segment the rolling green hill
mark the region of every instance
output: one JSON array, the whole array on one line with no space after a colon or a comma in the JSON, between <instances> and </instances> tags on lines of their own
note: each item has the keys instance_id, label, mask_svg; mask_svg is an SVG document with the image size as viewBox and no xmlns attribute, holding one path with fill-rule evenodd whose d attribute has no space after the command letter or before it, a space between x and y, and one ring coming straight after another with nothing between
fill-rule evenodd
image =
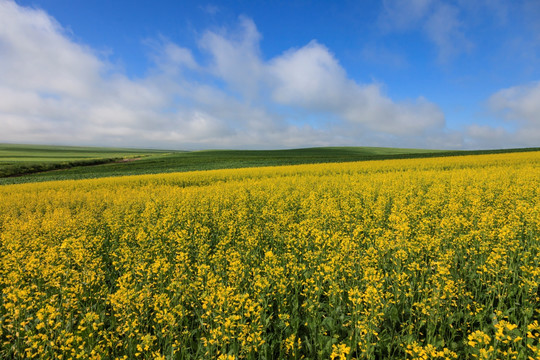
<instances>
[{"instance_id":1,"label":"rolling green hill","mask_svg":"<svg viewBox=\"0 0 540 360\"><path fill-rule=\"evenodd\" d=\"M192 152L136 149L80 147L0 144L0 184L6 184L69 179L76 179L143 174L250 167L356 161L388 159L462 155L501 152L540 150L540 148L524 149L469 151L454 151L369 147L330 147L276 150L209 150Z\"/></svg>"}]
</instances>

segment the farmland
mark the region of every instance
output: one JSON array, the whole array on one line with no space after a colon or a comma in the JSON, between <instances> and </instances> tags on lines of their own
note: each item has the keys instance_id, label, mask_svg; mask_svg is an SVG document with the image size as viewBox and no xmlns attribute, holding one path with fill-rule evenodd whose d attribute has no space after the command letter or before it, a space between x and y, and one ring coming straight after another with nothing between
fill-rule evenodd
<instances>
[{"instance_id":1,"label":"farmland","mask_svg":"<svg viewBox=\"0 0 540 360\"><path fill-rule=\"evenodd\" d=\"M285 359L291 358L370 359L381 358L410 359L531 359L540 358L540 152L501 154L219 170L0 186L0 288L3 294L0 309L0 358L47 358Z\"/></svg>"},{"instance_id":2,"label":"farmland","mask_svg":"<svg viewBox=\"0 0 540 360\"><path fill-rule=\"evenodd\" d=\"M376 159L420 157L444 154L461 154L461 152L448 152L434 150L364 147L345 147L274 150L229 150L181 151L80 147L0 144L0 184L24 183L29 182L134 175L221 169L334 162L358 161Z\"/></svg>"},{"instance_id":3,"label":"farmland","mask_svg":"<svg viewBox=\"0 0 540 360\"><path fill-rule=\"evenodd\" d=\"M19 176L48 171L67 169L75 167L84 167L117 162L121 160L138 158L153 155L161 154L165 152L160 150L131 149L65 146L31 145L6 144L0 144L0 178L5 177Z\"/></svg>"},{"instance_id":4,"label":"farmland","mask_svg":"<svg viewBox=\"0 0 540 360\"><path fill-rule=\"evenodd\" d=\"M34 182L97 178L105 177L223 169L271 166L328 163L392 159L423 158L446 156L454 156L531 151L538 151L540 148L521 149L454 151L368 147L332 147L277 150L222 150L186 151L80 147L0 144L0 185Z\"/></svg>"}]
</instances>

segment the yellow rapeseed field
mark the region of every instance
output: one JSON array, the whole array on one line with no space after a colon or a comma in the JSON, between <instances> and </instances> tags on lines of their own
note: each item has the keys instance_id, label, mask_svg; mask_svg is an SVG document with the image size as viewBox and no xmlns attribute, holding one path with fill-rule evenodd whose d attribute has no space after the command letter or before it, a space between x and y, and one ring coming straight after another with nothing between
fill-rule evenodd
<instances>
[{"instance_id":1,"label":"yellow rapeseed field","mask_svg":"<svg viewBox=\"0 0 540 360\"><path fill-rule=\"evenodd\" d=\"M540 359L540 152L229 170L0 186L0 358L110 359Z\"/></svg>"}]
</instances>

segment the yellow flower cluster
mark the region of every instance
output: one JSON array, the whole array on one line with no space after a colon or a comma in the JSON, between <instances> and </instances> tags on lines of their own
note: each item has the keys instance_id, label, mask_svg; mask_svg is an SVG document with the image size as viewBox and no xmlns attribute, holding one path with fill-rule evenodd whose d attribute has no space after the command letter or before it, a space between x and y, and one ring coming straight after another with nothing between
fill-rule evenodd
<instances>
[{"instance_id":1,"label":"yellow flower cluster","mask_svg":"<svg viewBox=\"0 0 540 360\"><path fill-rule=\"evenodd\" d=\"M0 358L115 359L459 359L540 359L540 152L227 170L1 186L0 194Z\"/></svg>"}]
</instances>

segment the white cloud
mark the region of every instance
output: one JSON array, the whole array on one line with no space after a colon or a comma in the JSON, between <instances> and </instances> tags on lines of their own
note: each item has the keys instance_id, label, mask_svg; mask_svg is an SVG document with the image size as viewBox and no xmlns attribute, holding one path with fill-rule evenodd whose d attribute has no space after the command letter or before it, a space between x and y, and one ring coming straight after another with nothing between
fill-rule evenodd
<instances>
[{"instance_id":1,"label":"white cloud","mask_svg":"<svg viewBox=\"0 0 540 360\"><path fill-rule=\"evenodd\" d=\"M181 74L183 70L200 70L199 66L195 60L190 49L183 48L162 37L160 41L150 40L145 43L153 50L152 59L157 66L159 71L163 72L168 76L177 76Z\"/></svg>"},{"instance_id":2,"label":"white cloud","mask_svg":"<svg viewBox=\"0 0 540 360\"><path fill-rule=\"evenodd\" d=\"M200 42L200 46L212 55L211 71L218 77L226 81L229 86L234 90L249 98L257 94L259 90L259 84L261 77L262 66L260 58L259 42L261 37L253 21L244 17L240 17L240 29L236 32L229 34L225 33L221 34L209 31L205 33Z\"/></svg>"},{"instance_id":3,"label":"white cloud","mask_svg":"<svg viewBox=\"0 0 540 360\"><path fill-rule=\"evenodd\" d=\"M367 129L391 134L408 135L444 127L444 116L438 107L421 97L414 101L403 103L396 103L382 93L381 88L378 84L361 85L348 78L345 71L329 51L323 46L314 41L299 49L290 51L273 60L270 65L270 72L273 76L273 97L276 102L287 105L295 106L314 111L322 111L338 115L352 125L360 124Z\"/></svg>"},{"instance_id":4,"label":"white cloud","mask_svg":"<svg viewBox=\"0 0 540 360\"><path fill-rule=\"evenodd\" d=\"M291 49L272 59L264 60L260 52L259 44L262 37L251 19L241 18L237 30L207 31L200 39L200 49L208 55L206 61L195 58L192 51L164 39L152 43L155 64L146 77L132 80L102 59L90 48L73 40L57 22L42 10L22 7L11 1L0 0L0 142L84 144L119 146L151 146L169 148L264 148L339 145L425 146L427 137L437 138L444 130L444 115L436 105L421 97L407 102L396 102L385 95L380 84L360 84L351 79L335 57L326 47L315 41L296 49Z\"/></svg>"},{"instance_id":5,"label":"white cloud","mask_svg":"<svg viewBox=\"0 0 540 360\"><path fill-rule=\"evenodd\" d=\"M466 128L466 137L465 142L468 148L480 148L485 149L494 148L515 147L513 140L509 141L510 134L507 130L501 127L496 127L485 125L481 125L473 124Z\"/></svg>"},{"instance_id":6,"label":"white cloud","mask_svg":"<svg viewBox=\"0 0 540 360\"><path fill-rule=\"evenodd\" d=\"M298 106L316 110L337 111L347 103L346 95L350 89L355 87L354 83L347 78L344 70L326 48L314 41L313 41L300 49L291 50L272 60L269 66L269 73L271 77L273 91L272 95L275 101L282 104Z\"/></svg>"},{"instance_id":7,"label":"white cloud","mask_svg":"<svg viewBox=\"0 0 540 360\"><path fill-rule=\"evenodd\" d=\"M520 127L515 130L510 130L499 126L479 125L471 125L464 131L464 145L466 148L489 149L512 148L534 147L538 147L539 145L538 139L540 139L540 127Z\"/></svg>"},{"instance_id":8,"label":"white cloud","mask_svg":"<svg viewBox=\"0 0 540 360\"><path fill-rule=\"evenodd\" d=\"M507 119L523 122L530 126L538 126L540 129L540 82L536 82L530 84L511 87L506 89L502 89L490 97L489 102L490 108Z\"/></svg>"},{"instance_id":9,"label":"white cloud","mask_svg":"<svg viewBox=\"0 0 540 360\"><path fill-rule=\"evenodd\" d=\"M76 96L80 98L87 96L99 73L104 70L104 65L89 49L70 40L65 34L60 25L43 11L19 7L12 1L0 1L0 54L0 76L3 86L8 86L13 89L30 90L35 90L53 94Z\"/></svg>"},{"instance_id":10,"label":"white cloud","mask_svg":"<svg viewBox=\"0 0 540 360\"><path fill-rule=\"evenodd\" d=\"M530 83L531 84L520 85L500 90L493 94L487 101L487 105L493 116L506 122L505 126L500 126L480 125L474 124L468 127L464 134L466 146L478 148L538 147L540 136L540 82Z\"/></svg>"}]
</instances>

